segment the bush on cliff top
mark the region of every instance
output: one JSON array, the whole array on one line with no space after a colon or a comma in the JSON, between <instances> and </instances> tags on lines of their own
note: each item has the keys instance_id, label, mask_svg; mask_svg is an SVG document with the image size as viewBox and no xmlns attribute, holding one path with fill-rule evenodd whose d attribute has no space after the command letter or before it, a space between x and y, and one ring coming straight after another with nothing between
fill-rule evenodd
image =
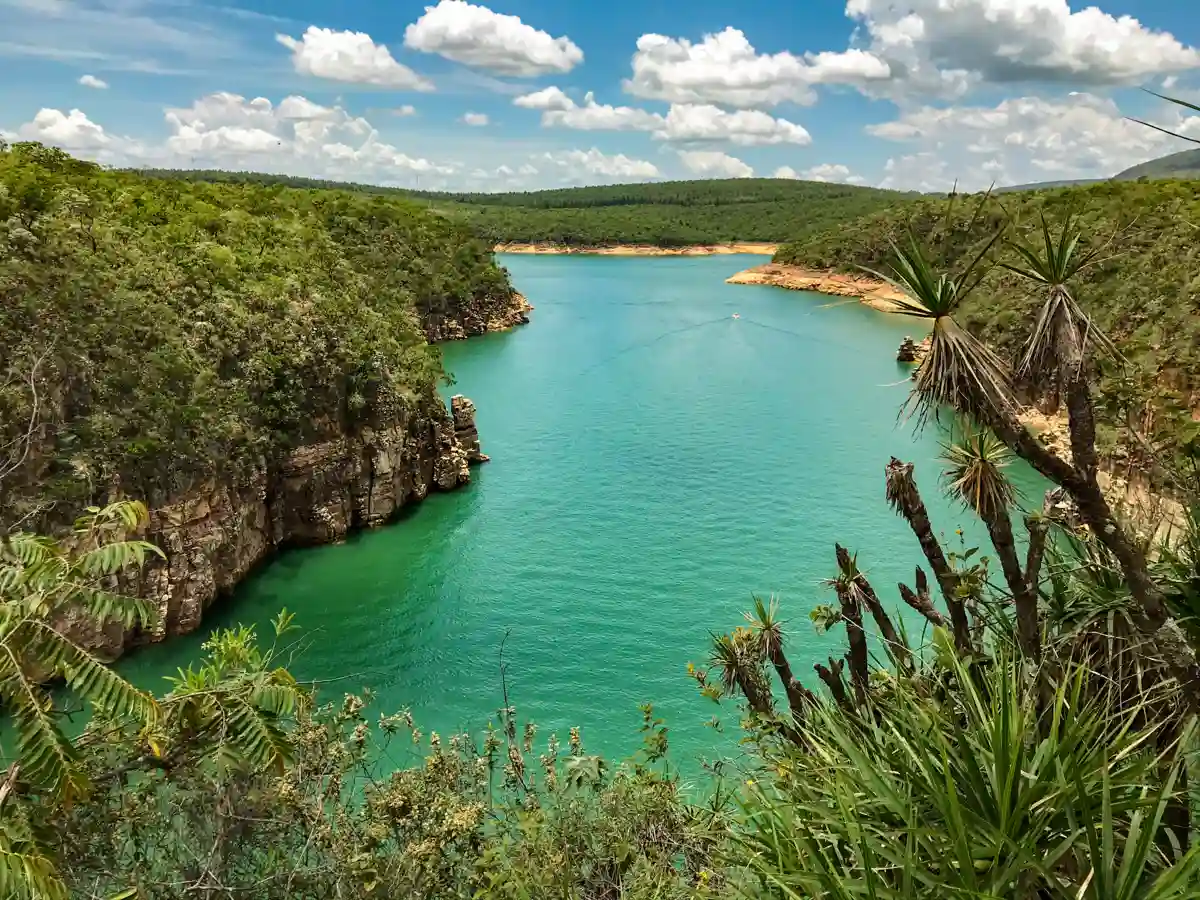
<instances>
[{"instance_id":1,"label":"bush on cliff top","mask_svg":"<svg viewBox=\"0 0 1200 900\"><path fill-rule=\"evenodd\" d=\"M1078 277L1077 293L1080 303L1117 344L1128 365L1101 362L1100 388L1104 449L1112 461L1146 469L1156 468L1144 443L1117 435L1132 422L1154 450L1177 462L1193 459L1200 450L1200 426L1192 418L1200 400L1200 257L1194 224L1200 220L1200 182L1157 181L1145 183L1110 183L1000 196L979 207L981 198L929 199L877 213L795 241L781 248L775 262L818 268L857 272L859 265L889 274L893 243L910 229L933 248L947 269L960 268L984 247L1011 216L1018 236L1028 241L1044 213L1054 233L1069 214L1098 252L1096 261ZM1020 278L997 266L964 306L962 323L1012 359L1032 328L1039 299ZM1017 262L1006 250L996 255L999 261Z\"/></svg>"},{"instance_id":2,"label":"bush on cliff top","mask_svg":"<svg viewBox=\"0 0 1200 900\"><path fill-rule=\"evenodd\" d=\"M68 498L71 511L83 500L103 496L117 480L126 492L154 502L216 466L249 466L305 439L385 418L398 408L431 399L442 372L439 353L426 344L420 317L511 288L489 252L463 227L397 198L257 185L220 185L159 180L105 170L36 144L0 146L0 445L7 446L26 429L36 405L39 426L22 470L6 480L6 514L20 513L12 497Z\"/></svg>"}]
</instances>

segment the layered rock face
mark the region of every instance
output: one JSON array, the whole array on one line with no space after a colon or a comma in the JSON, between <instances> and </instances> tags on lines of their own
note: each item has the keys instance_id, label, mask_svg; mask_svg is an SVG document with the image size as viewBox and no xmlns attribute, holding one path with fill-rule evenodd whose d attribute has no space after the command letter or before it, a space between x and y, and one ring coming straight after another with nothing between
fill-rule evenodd
<instances>
[{"instance_id":1,"label":"layered rock face","mask_svg":"<svg viewBox=\"0 0 1200 900\"><path fill-rule=\"evenodd\" d=\"M533 308L524 296L517 292L511 292L485 296L469 305L449 308L443 311L431 310L422 312L422 316L427 340L432 343L448 340L459 340L492 332L504 331L529 322L528 314Z\"/></svg>"},{"instance_id":2,"label":"layered rock face","mask_svg":"<svg viewBox=\"0 0 1200 900\"><path fill-rule=\"evenodd\" d=\"M62 627L79 642L111 660L137 645L195 631L213 600L230 591L257 565L281 547L335 542L354 529L385 524L404 506L424 499L431 490L452 490L470 481L469 463L484 461L474 420L475 406L469 399L458 395L452 399L453 416L436 400L391 425L297 448L276 465L253 473L239 483L212 481L198 485L170 503L154 509L146 538L161 549L167 558L150 562L134 582L120 585L120 589L152 600L159 613L156 627L151 633L125 632L118 623L102 626L72 619Z\"/></svg>"}]
</instances>

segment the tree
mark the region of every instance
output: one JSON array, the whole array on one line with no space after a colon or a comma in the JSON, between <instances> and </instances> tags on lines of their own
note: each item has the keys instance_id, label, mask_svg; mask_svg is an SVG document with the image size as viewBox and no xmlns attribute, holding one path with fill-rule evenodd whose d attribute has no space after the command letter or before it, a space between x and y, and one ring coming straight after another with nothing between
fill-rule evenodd
<instances>
[{"instance_id":1,"label":"tree","mask_svg":"<svg viewBox=\"0 0 1200 900\"><path fill-rule=\"evenodd\" d=\"M879 274L905 295L896 308L898 313L932 321L930 350L916 373L910 404L920 424L948 409L995 434L1000 441L1067 493L1090 532L1117 559L1137 608L1139 624L1145 633L1154 635L1169 658L1190 704L1200 708L1200 671L1194 651L1183 642L1173 622L1169 622L1163 595L1151 577L1144 549L1112 509L1097 481L1094 415L1088 382L1090 347L1104 343L1065 287L1065 280L1079 271L1074 254L1080 238L1068 222L1060 238L1054 241L1044 223L1045 248L1042 254L1017 243L1030 269L1014 269L1049 286L1046 302L1026 346L1025 357L1029 371L1056 373L1067 394L1073 460L1066 461L1038 442L1019 420L1011 370L992 349L955 322L954 315L981 282L979 268L1003 234L999 231L957 276L936 272L917 238L910 234L904 245L894 245L895 259L892 277ZM955 627L956 641L961 644L961 617Z\"/></svg>"},{"instance_id":2,"label":"tree","mask_svg":"<svg viewBox=\"0 0 1200 900\"><path fill-rule=\"evenodd\" d=\"M124 597L106 588L105 581L131 565L139 565L156 549L143 541L125 540L125 534L146 522L145 506L126 500L103 508L91 508L77 521L71 547L53 539L22 532L0 537L0 706L13 716L17 756L9 766L0 793L0 892L7 896L66 897L65 887L55 875L30 801L69 805L85 796L92 785L79 763L78 750L62 731L59 712L46 681L60 677L74 694L105 714L129 718L148 730L159 715L156 703L56 629L67 616L82 614L101 622L116 620L126 627L152 622L154 612L145 601Z\"/></svg>"}]
</instances>

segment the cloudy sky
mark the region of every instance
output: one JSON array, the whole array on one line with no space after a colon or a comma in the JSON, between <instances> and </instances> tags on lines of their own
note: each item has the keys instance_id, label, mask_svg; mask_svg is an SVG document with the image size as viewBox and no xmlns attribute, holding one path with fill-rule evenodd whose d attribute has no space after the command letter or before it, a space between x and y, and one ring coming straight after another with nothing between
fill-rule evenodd
<instances>
[{"instance_id":1,"label":"cloudy sky","mask_svg":"<svg viewBox=\"0 0 1200 900\"><path fill-rule=\"evenodd\" d=\"M247 169L435 189L518 189L661 179L766 176L807 178L926 190L1106 176L1137 162L1183 148L1182 143L1122 118L1134 114L1200 137L1200 116L1188 118L1140 88L1200 98L1200 0L1019 0L502 0L426 2L353 0L0 0L0 134L7 140L36 139L109 164Z\"/></svg>"}]
</instances>

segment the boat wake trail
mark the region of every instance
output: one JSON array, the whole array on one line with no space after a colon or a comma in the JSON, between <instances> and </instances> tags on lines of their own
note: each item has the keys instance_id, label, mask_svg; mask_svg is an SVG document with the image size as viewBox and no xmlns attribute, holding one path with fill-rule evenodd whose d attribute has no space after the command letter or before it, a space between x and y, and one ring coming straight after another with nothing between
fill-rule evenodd
<instances>
[{"instance_id":1,"label":"boat wake trail","mask_svg":"<svg viewBox=\"0 0 1200 900\"><path fill-rule=\"evenodd\" d=\"M663 332L648 340L631 344L596 362L577 373L574 377L581 377L629 353L644 349L660 342L670 337L707 327L719 323L732 321L727 315Z\"/></svg>"}]
</instances>

